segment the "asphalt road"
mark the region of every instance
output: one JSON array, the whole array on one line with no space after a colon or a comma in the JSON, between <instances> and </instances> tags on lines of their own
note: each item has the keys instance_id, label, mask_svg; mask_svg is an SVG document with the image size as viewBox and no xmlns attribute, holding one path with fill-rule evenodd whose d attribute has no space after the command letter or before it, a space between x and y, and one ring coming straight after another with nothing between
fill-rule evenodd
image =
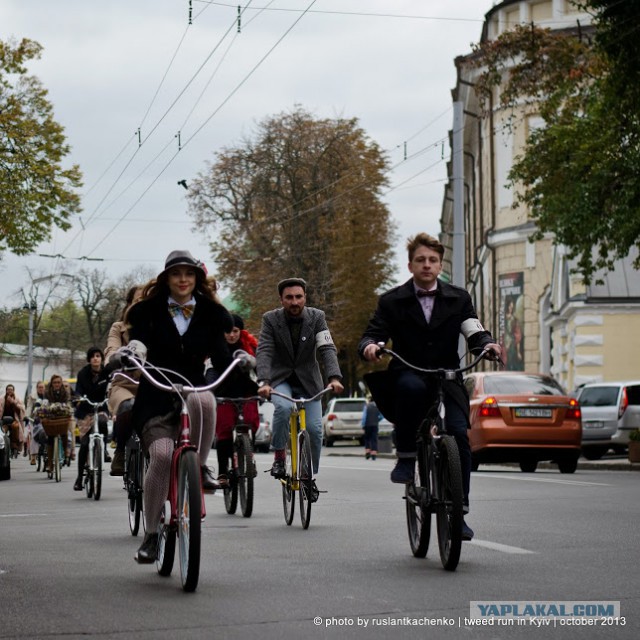
<instances>
[{"instance_id":1,"label":"asphalt road","mask_svg":"<svg viewBox=\"0 0 640 640\"><path fill-rule=\"evenodd\" d=\"M508 467L484 467L472 476L472 511L467 522L476 530L476 540L464 544L461 562L455 574L442 570L434 539L426 560L412 558L407 540L402 490L387 479L393 460L336 456L337 450L326 450L318 483L326 491L314 507L310 530L303 531L297 514L291 528L284 524L279 487L265 472L271 457L260 453L254 514L250 519L225 514L221 495L207 497L200 584L195 594L182 593L177 564L170 578L159 577L154 566L138 566L132 558L141 539L130 536L122 480L106 476L102 499L98 503L72 491L73 473L65 467L61 484L49 480L21 458L12 465L12 480L0 483L0 638L103 638L172 639L421 638L483 639L506 638L637 638L640 633L640 583L637 552L640 505L637 473L587 470L568 475L545 469L529 475ZM468 623L470 601L526 602L619 601L623 619L606 626L476 626Z\"/></svg>"}]
</instances>

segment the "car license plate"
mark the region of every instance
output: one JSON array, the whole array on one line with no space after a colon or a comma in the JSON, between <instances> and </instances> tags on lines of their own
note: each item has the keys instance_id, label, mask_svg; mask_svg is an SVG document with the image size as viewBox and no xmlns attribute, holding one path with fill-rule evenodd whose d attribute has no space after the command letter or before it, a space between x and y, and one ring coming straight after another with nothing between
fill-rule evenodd
<instances>
[{"instance_id":1,"label":"car license plate","mask_svg":"<svg viewBox=\"0 0 640 640\"><path fill-rule=\"evenodd\" d=\"M583 422L583 427L589 429L604 428L604 422L602 421L586 421L588 422Z\"/></svg>"},{"instance_id":2,"label":"car license plate","mask_svg":"<svg viewBox=\"0 0 640 640\"><path fill-rule=\"evenodd\" d=\"M548 408L530 407L524 407L520 408L515 408L515 417L534 418L552 418L552 409Z\"/></svg>"}]
</instances>

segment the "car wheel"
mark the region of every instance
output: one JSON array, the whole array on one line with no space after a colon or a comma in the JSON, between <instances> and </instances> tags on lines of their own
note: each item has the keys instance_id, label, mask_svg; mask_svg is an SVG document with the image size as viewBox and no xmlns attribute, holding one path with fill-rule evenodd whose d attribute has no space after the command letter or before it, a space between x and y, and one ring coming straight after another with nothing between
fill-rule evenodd
<instances>
[{"instance_id":1,"label":"car wheel","mask_svg":"<svg viewBox=\"0 0 640 640\"><path fill-rule=\"evenodd\" d=\"M578 459L577 457L562 459L557 462L560 473L565 474L573 473L577 470Z\"/></svg>"},{"instance_id":2,"label":"car wheel","mask_svg":"<svg viewBox=\"0 0 640 640\"><path fill-rule=\"evenodd\" d=\"M538 464L538 460L524 460L519 463L522 472L535 472L537 468Z\"/></svg>"},{"instance_id":3,"label":"car wheel","mask_svg":"<svg viewBox=\"0 0 640 640\"><path fill-rule=\"evenodd\" d=\"M582 447L582 455L588 460L597 460L601 459L608 449L608 447L600 446L594 446L590 447Z\"/></svg>"},{"instance_id":4,"label":"car wheel","mask_svg":"<svg viewBox=\"0 0 640 640\"><path fill-rule=\"evenodd\" d=\"M330 447L332 447L334 444L334 439L332 438L326 437L325 440L325 446Z\"/></svg>"}]
</instances>

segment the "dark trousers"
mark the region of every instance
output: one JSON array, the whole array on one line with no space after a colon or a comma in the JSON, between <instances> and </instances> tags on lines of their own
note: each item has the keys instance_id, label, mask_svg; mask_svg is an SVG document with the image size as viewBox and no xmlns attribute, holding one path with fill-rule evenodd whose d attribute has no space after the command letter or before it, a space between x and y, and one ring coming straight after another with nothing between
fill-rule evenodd
<instances>
[{"instance_id":1,"label":"dark trousers","mask_svg":"<svg viewBox=\"0 0 640 640\"><path fill-rule=\"evenodd\" d=\"M366 450L377 452L378 448L378 425L373 425L369 426L365 425L364 428L364 446Z\"/></svg>"},{"instance_id":2,"label":"dark trousers","mask_svg":"<svg viewBox=\"0 0 640 640\"><path fill-rule=\"evenodd\" d=\"M395 392L397 424L395 425L396 435L396 450L399 458L415 457L417 453L416 440L416 432L433 401L433 393L429 391L429 386L427 381L411 371L400 372L396 382ZM447 432L455 438L460 455L464 495L464 499L467 504L470 487L471 463L471 453L467 431L467 419L464 411L457 403L449 398L445 397L446 423Z\"/></svg>"},{"instance_id":3,"label":"dark trousers","mask_svg":"<svg viewBox=\"0 0 640 640\"><path fill-rule=\"evenodd\" d=\"M116 442L116 451L124 452L128 441L132 434L133 430L131 418L131 411L133 407L134 398L131 398L120 403L113 425L113 436Z\"/></svg>"}]
</instances>

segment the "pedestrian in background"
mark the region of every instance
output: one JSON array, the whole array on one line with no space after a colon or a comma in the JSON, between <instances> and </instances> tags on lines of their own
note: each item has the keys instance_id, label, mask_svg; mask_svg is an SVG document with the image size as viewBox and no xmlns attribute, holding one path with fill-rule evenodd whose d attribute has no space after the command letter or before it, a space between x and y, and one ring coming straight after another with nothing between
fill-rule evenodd
<instances>
[{"instance_id":1,"label":"pedestrian in background","mask_svg":"<svg viewBox=\"0 0 640 640\"><path fill-rule=\"evenodd\" d=\"M378 442L378 432L381 415L375 402L368 396L366 404L364 408L361 422L364 432L365 459L369 459L376 460L377 456Z\"/></svg>"}]
</instances>

